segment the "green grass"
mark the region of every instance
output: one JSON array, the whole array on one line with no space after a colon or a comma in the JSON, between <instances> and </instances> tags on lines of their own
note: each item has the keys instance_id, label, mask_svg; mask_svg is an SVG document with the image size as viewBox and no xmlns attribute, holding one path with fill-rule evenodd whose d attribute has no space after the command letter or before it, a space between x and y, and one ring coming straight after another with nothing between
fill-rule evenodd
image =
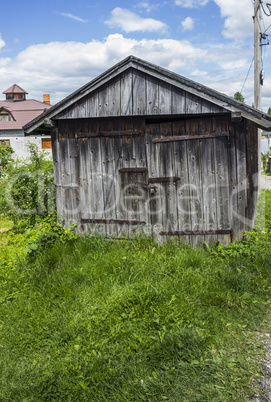
<instances>
[{"instance_id":1,"label":"green grass","mask_svg":"<svg viewBox=\"0 0 271 402\"><path fill-rule=\"evenodd\" d=\"M245 401L246 396L252 394L252 382L259 370L259 358L262 348L257 339L257 331L262 328L270 312L271 280L270 264L271 258L271 239L267 221L266 233L255 232L248 234L243 242L236 242L227 247L218 244L212 248L194 249L188 246L169 244L160 247L150 239L137 239L128 242L95 238L76 239L70 234L61 233L43 252L45 241L52 240L52 223L50 222L20 234L21 240L17 243L10 233L2 235L2 250L0 267L0 401L193 401ZM271 192L265 192L259 203L259 210L266 220L270 217L269 201ZM43 238L36 235L41 231Z\"/></svg>"},{"instance_id":2,"label":"green grass","mask_svg":"<svg viewBox=\"0 0 271 402\"><path fill-rule=\"evenodd\" d=\"M5 216L0 214L0 233L7 229L8 229L12 228L13 224L13 222Z\"/></svg>"}]
</instances>

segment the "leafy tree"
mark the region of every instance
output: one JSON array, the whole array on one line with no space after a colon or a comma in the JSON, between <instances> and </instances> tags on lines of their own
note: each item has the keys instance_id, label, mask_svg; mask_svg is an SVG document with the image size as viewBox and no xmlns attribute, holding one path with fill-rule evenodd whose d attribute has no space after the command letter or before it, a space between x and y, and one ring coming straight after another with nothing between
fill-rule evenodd
<instances>
[{"instance_id":1,"label":"leafy tree","mask_svg":"<svg viewBox=\"0 0 271 402\"><path fill-rule=\"evenodd\" d=\"M242 94L240 94L242 93L237 91L234 95L234 99L236 100L244 103L245 100Z\"/></svg>"},{"instance_id":2,"label":"leafy tree","mask_svg":"<svg viewBox=\"0 0 271 402\"><path fill-rule=\"evenodd\" d=\"M3 144L4 145L0 145L0 179L4 177L5 168L6 168L9 163L12 159L12 155L14 152L14 151L11 146L7 146Z\"/></svg>"},{"instance_id":3,"label":"leafy tree","mask_svg":"<svg viewBox=\"0 0 271 402\"><path fill-rule=\"evenodd\" d=\"M271 107L269 107L268 110L267 114L271 116Z\"/></svg>"}]
</instances>

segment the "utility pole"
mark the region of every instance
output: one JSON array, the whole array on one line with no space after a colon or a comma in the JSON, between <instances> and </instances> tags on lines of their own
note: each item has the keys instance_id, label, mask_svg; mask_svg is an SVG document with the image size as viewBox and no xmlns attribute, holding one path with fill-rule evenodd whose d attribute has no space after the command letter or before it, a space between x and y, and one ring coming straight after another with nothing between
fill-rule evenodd
<instances>
[{"instance_id":1,"label":"utility pole","mask_svg":"<svg viewBox=\"0 0 271 402\"><path fill-rule=\"evenodd\" d=\"M254 107L259 110L261 110L261 89L263 77L262 75L261 60L261 0L254 0Z\"/></svg>"}]
</instances>

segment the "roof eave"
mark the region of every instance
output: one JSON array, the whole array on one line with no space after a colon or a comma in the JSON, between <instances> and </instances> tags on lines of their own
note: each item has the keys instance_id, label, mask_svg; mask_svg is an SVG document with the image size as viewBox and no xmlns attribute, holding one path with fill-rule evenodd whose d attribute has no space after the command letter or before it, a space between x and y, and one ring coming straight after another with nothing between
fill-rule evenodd
<instances>
[{"instance_id":1,"label":"roof eave","mask_svg":"<svg viewBox=\"0 0 271 402\"><path fill-rule=\"evenodd\" d=\"M136 59L133 55L125 59L80 88L58 103L43 114L32 121L23 127L26 133L30 133L42 125L45 119L51 119L55 116L74 103L90 93L111 79L128 69L132 67L155 77L162 79L166 82L191 93L215 104L230 112L240 111L243 117L255 123L258 127L267 131L271 131L271 117L262 112L235 100L219 92L160 67L140 59Z\"/></svg>"}]
</instances>

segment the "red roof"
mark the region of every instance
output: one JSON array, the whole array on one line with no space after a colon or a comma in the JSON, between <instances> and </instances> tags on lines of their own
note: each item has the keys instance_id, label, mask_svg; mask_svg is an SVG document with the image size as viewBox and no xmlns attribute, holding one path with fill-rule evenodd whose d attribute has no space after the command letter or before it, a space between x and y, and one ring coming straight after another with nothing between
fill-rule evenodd
<instances>
[{"instance_id":1,"label":"red roof","mask_svg":"<svg viewBox=\"0 0 271 402\"><path fill-rule=\"evenodd\" d=\"M25 100L21 101L12 102L8 101L0 101L0 110L2 107L11 113L15 121L0 121L0 130L20 130L25 125L51 107L49 104L34 100Z\"/></svg>"},{"instance_id":2,"label":"red roof","mask_svg":"<svg viewBox=\"0 0 271 402\"><path fill-rule=\"evenodd\" d=\"M16 84L13 84L12 86L3 92L3 94L17 93L21 93L28 94L26 91Z\"/></svg>"}]
</instances>

